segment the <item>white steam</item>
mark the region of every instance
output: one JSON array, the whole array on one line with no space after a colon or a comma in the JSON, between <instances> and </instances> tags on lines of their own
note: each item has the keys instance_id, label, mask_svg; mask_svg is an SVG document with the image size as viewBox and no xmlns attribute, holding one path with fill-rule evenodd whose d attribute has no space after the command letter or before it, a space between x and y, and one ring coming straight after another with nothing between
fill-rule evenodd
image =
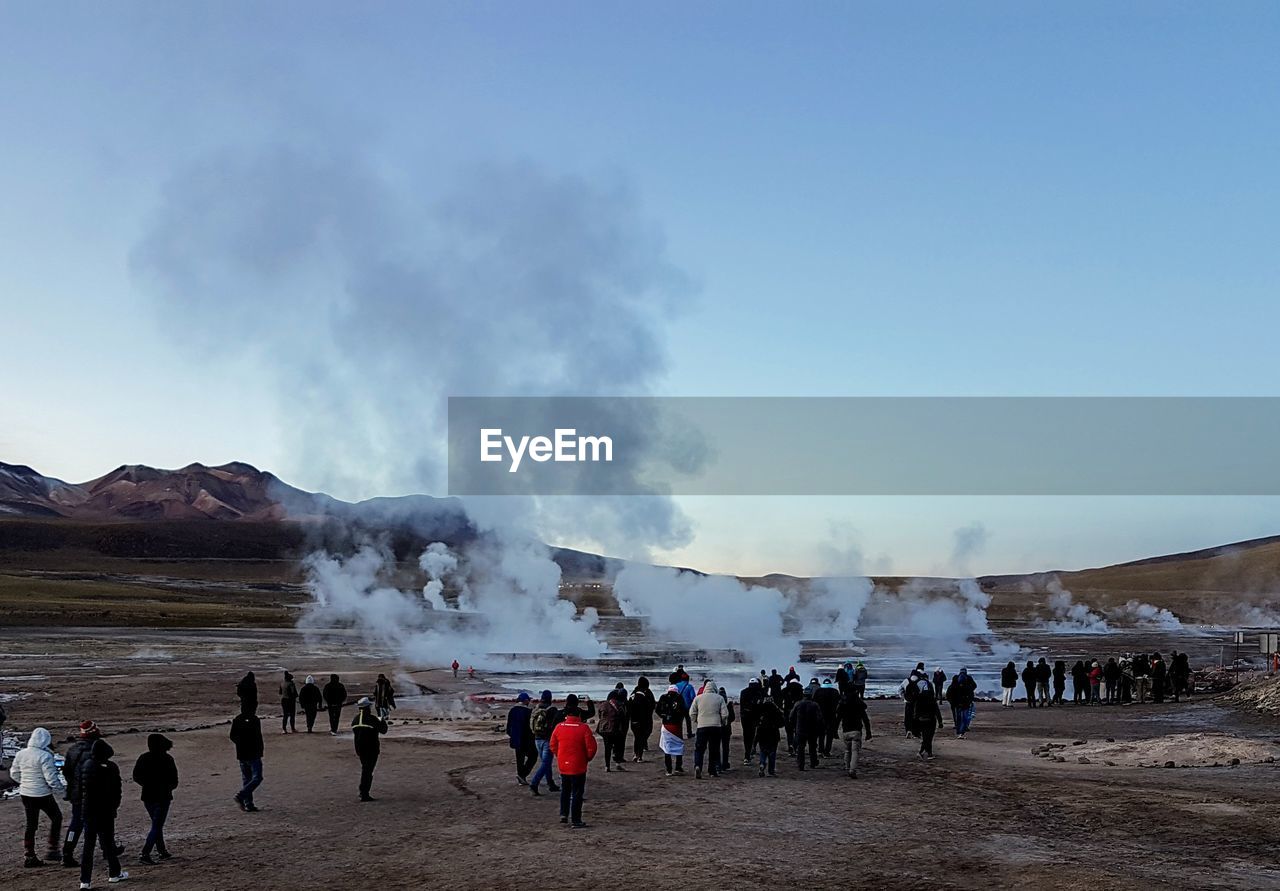
<instances>
[{"instance_id":1,"label":"white steam","mask_svg":"<svg viewBox=\"0 0 1280 891\"><path fill-rule=\"evenodd\" d=\"M1048 582L1049 597L1047 604L1051 618L1043 624L1046 630L1058 632L1089 634L1106 634L1111 630L1105 618L1082 603L1076 602L1073 593L1065 588L1056 577Z\"/></svg>"},{"instance_id":2,"label":"white steam","mask_svg":"<svg viewBox=\"0 0 1280 891\"><path fill-rule=\"evenodd\" d=\"M1180 619L1170 610L1137 600L1131 599L1123 605L1107 612L1109 620L1163 630L1181 630L1183 625Z\"/></svg>"}]
</instances>

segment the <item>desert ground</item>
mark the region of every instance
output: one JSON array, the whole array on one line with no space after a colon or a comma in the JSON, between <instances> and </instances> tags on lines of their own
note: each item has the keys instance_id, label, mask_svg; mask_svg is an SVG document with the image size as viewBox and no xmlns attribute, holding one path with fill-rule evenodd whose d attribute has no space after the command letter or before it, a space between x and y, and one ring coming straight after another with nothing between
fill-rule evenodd
<instances>
[{"instance_id":1,"label":"desert ground","mask_svg":"<svg viewBox=\"0 0 1280 891\"><path fill-rule=\"evenodd\" d=\"M161 889L311 888L327 884L467 888L527 888L532 880L570 888L679 884L686 887L1065 888L1280 888L1274 853L1280 849L1280 766L1280 729L1275 718L1212 696L1178 704L1007 710L983 702L973 731L962 741L941 730L931 764L916 759L916 742L904 738L899 701L871 702L873 732L857 781L844 776L834 759L805 774L781 762L778 779L761 779L741 765L741 740L734 737L734 771L719 779L666 778L658 760L606 775L598 758L588 780L585 831L569 831L558 822L556 796L535 797L516 783L510 750L498 729L511 695L483 676L454 680L445 668L414 672L419 689L404 689L379 764L372 803L357 802L358 767L349 733L280 735L272 702L277 666L287 663L296 675L340 673L353 695L371 688L376 672L400 670L355 644L335 648L280 629L192 631L0 628L0 693L8 697L9 731L46 725L61 742L85 716L98 721L113 744L126 779L151 730L170 735L182 778L166 834L176 859L151 867L134 862L147 826L136 788L127 779L118 828L132 885ZM234 682L249 668L259 674L267 751L258 814L242 814L232 801L239 775L227 731L235 707ZM0 800L0 826L11 846L0 864L0 885L17 889L75 888L76 870L21 868L21 806ZM871 671L895 674L907 666L871 665ZM1050 743L1060 746L1043 757L1032 752ZM99 861L95 882L105 885L105 866Z\"/></svg>"}]
</instances>

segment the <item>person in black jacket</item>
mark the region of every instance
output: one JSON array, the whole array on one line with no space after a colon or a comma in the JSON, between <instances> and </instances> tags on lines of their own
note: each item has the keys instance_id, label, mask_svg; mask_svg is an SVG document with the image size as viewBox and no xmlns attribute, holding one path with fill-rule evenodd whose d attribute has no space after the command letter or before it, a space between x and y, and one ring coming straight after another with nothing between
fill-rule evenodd
<instances>
[{"instance_id":1,"label":"person in black jacket","mask_svg":"<svg viewBox=\"0 0 1280 891\"><path fill-rule=\"evenodd\" d=\"M627 708L633 739L633 762L642 764L653 730L653 718L656 705L656 700L650 688L650 683L647 677L641 675L628 701Z\"/></svg>"},{"instance_id":2,"label":"person in black jacket","mask_svg":"<svg viewBox=\"0 0 1280 891\"><path fill-rule=\"evenodd\" d=\"M240 767L242 778L242 788L235 794L234 799L243 812L257 812L254 802L254 791L261 785L263 778L263 760L264 748L260 720L252 711L245 710L232 721L229 737L235 745L236 757Z\"/></svg>"},{"instance_id":3,"label":"person in black jacket","mask_svg":"<svg viewBox=\"0 0 1280 891\"><path fill-rule=\"evenodd\" d=\"M936 730L942 727L943 723L937 695L928 679L921 677L916 684L917 692L912 702L914 723L921 736L919 756L922 760L933 760L932 744Z\"/></svg>"},{"instance_id":4,"label":"person in black jacket","mask_svg":"<svg viewBox=\"0 0 1280 891\"><path fill-rule=\"evenodd\" d=\"M789 718L785 723L787 742L787 751L789 755L795 754L795 737L794 728L790 718L796 707L804 698L804 689L797 677L787 681L784 688L782 706L783 713Z\"/></svg>"},{"instance_id":5,"label":"person in black jacket","mask_svg":"<svg viewBox=\"0 0 1280 891\"><path fill-rule=\"evenodd\" d=\"M357 702L357 713L352 722L355 750L361 765L361 775L359 789L360 802L369 802L375 800L370 794L374 771L380 754L380 736L388 732L388 726L386 721L374 713L374 703L366 697Z\"/></svg>"},{"instance_id":6,"label":"person in black jacket","mask_svg":"<svg viewBox=\"0 0 1280 891\"><path fill-rule=\"evenodd\" d=\"M313 676L308 675L298 695L298 703L304 713L307 733L312 733L317 714L323 702L323 698L320 689L316 684Z\"/></svg>"},{"instance_id":7,"label":"person in black jacket","mask_svg":"<svg viewBox=\"0 0 1280 891\"><path fill-rule=\"evenodd\" d=\"M717 692L726 702L728 718L722 730L720 741L720 767L721 773L732 769L730 761L730 750L733 725L737 719L737 712L734 704L729 698L725 688L720 687Z\"/></svg>"},{"instance_id":8,"label":"person in black jacket","mask_svg":"<svg viewBox=\"0 0 1280 891\"><path fill-rule=\"evenodd\" d=\"M79 739L71 745L65 755L62 772L66 786L66 800L71 804L71 816L65 833L62 851L62 866L67 867L75 867L79 865L74 856L83 827L82 799L78 782L78 767L91 751L94 742L101 737L100 728L91 720L85 720L79 726Z\"/></svg>"},{"instance_id":9,"label":"person in black jacket","mask_svg":"<svg viewBox=\"0 0 1280 891\"><path fill-rule=\"evenodd\" d=\"M763 701L767 695L760 678L753 676L739 694L739 711L743 737L744 759L743 764L748 765L752 762L756 747L755 737L759 711Z\"/></svg>"},{"instance_id":10,"label":"person in black jacket","mask_svg":"<svg viewBox=\"0 0 1280 891\"><path fill-rule=\"evenodd\" d=\"M950 686L946 692L945 697L950 705L953 717L953 727L957 738L965 738L973 714L971 710L974 706L976 698L976 683L968 673L966 668L962 667L952 679Z\"/></svg>"},{"instance_id":11,"label":"person in black jacket","mask_svg":"<svg viewBox=\"0 0 1280 891\"><path fill-rule=\"evenodd\" d=\"M1018 680L1018 673L1015 664L1010 660L1001 671L1002 701L1002 707L1009 708L1013 706L1013 698L1016 688Z\"/></svg>"},{"instance_id":12,"label":"person in black jacket","mask_svg":"<svg viewBox=\"0 0 1280 891\"><path fill-rule=\"evenodd\" d=\"M1077 705L1087 704L1090 698L1088 672L1083 660L1077 660L1071 670L1073 693L1073 703Z\"/></svg>"},{"instance_id":13,"label":"person in black jacket","mask_svg":"<svg viewBox=\"0 0 1280 891\"><path fill-rule=\"evenodd\" d=\"M323 689L323 698L328 710L330 726L330 735L336 736L339 731L339 724L342 710L347 698L347 689L340 681L339 675L331 674L330 679Z\"/></svg>"},{"instance_id":14,"label":"person in black jacket","mask_svg":"<svg viewBox=\"0 0 1280 891\"><path fill-rule=\"evenodd\" d=\"M1115 657L1111 657L1103 668L1103 676L1105 687L1105 702L1112 705L1118 701L1118 691L1121 672L1119 665Z\"/></svg>"},{"instance_id":15,"label":"person in black jacket","mask_svg":"<svg viewBox=\"0 0 1280 891\"><path fill-rule=\"evenodd\" d=\"M1037 697L1039 707L1051 707L1051 701L1050 687L1052 676L1052 668L1044 657L1040 657L1035 667Z\"/></svg>"},{"instance_id":16,"label":"person in black jacket","mask_svg":"<svg viewBox=\"0 0 1280 891\"><path fill-rule=\"evenodd\" d=\"M236 689L237 697L239 698L242 712L247 709L251 713L255 713L258 705L258 691L254 673L250 670L237 684Z\"/></svg>"},{"instance_id":17,"label":"person in black jacket","mask_svg":"<svg viewBox=\"0 0 1280 891\"><path fill-rule=\"evenodd\" d=\"M793 738L798 767L802 772L805 768L805 751L807 747L811 767L818 768L818 749L826 734L826 728L821 707L815 702L812 688L805 688L802 700L796 704L788 717L788 724Z\"/></svg>"},{"instance_id":18,"label":"person in black jacket","mask_svg":"<svg viewBox=\"0 0 1280 891\"><path fill-rule=\"evenodd\" d=\"M817 702L823 713L825 732L820 748L822 754L827 757L831 756L834 739L838 732L837 717L841 698L841 694L828 678L814 693L814 701Z\"/></svg>"},{"instance_id":19,"label":"person in black jacket","mask_svg":"<svg viewBox=\"0 0 1280 891\"><path fill-rule=\"evenodd\" d=\"M1027 693L1027 702L1029 707L1036 707L1036 668L1034 662L1028 661L1025 667L1021 673L1021 678Z\"/></svg>"},{"instance_id":20,"label":"person in black jacket","mask_svg":"<svg viewBox=\"0 0 1280 891\"><path fill-rule=\"evenodd\" d=\"M151 820L151 828L144 842L140 858L142 863L153 864L151 852L154 848L162 861L171 857L164 840L163 829L171 806L173 790L178 787L178 774L176 764L169 752L172 747L172 741L160 734L154 733L148 736L148 751L140 755L133 769L132 778L141 788L140 798Z\"/></svg>"},{"instance_id":21,"label":"person in black jacket","mask_svg":"<svg viewBox=\"0 0 1280 891\"><path fill-rule=\"evenodd\" d=\"M81 858L81 887L90 887L95 844L100 847L108 865L108 876L113 881L128 879L128 873L121 871L115 837L115 823L122 795L122 785L118 767L111 759L115 752L106 741L99 738L93 744L88 757L82 758L77 769L79 791L84 819L84 847Z\"/></svg>"},{"instance_id":22,"label":"person in black jacket","mask_svg":"<svg viewBox=\"0 0 1280 891\"><path fill-rule=\"evenodd\" d=\"M865 733L865 740L870 741L872 737L871 727L865 702L852 686L848 686L841 698L837 713L840 732L845 745L845 767L850 779L856 779L860 752Z\"/></svg>"},{"instance_id":23,"label":"person in black jacket","mask_svg":"<svg viewBox=\"0 0 1280 891\"><path fill-rule=\"evenodd\" d=\"M776 777L776 758L781 732L787 725L786 716L771 695L761 698L756 717L755 736L759 762L759 776L763 778L767 774L771 777Z\"/></svg>"},{"instance_id":24,"label":"person in black jacket","mask_svg":"<svg viewBox=\"0 0 1280 891\"><path fill-rule=\"evenodd\" d=\"M1051 703L1060 706L1064 704L1063 696L1065 691L1066 681L1066 669L1064 660L1056 660L1052 669L1052 677L1053 693Z\"/></svg>"},{"instance_id":25,"label":"person in black jacket","mask_svg":"<svg viewBox=\"0 0 1280 891\"><path fill-rule=\"evenodd\" d=\"M1152 698L1155 703L1163 703L1167 690L1167 667L1160 653L1156 652L1152 656L1151 666L1152 690Z\"/></svg>"},{"instance_id":26,"label":"person in black jacket","mask_svg":"<svg viewBox=\"0 0 1280 891\"><path fill-rule=\"evenodd\" d=\"M296 709L299 693L292 674L286 671L282 683L279 688L283 733L296 732Z\"/></svg>"},{"instance_id":27,"label":"person in black jacket","mask_svg":"<svg viewBox=\"0 0 1280 891\"><path fill-rule=\"evenodd\" d=\"M509 710L504 731L509 739L509 744L514 753L516 769L517 783L521 785L528 785L528 777L538 759L537 749L534 740L531 725L532 712L529 705L530 695L522 690L518 695L516 704Z\"/></svg>"}]
</instances>

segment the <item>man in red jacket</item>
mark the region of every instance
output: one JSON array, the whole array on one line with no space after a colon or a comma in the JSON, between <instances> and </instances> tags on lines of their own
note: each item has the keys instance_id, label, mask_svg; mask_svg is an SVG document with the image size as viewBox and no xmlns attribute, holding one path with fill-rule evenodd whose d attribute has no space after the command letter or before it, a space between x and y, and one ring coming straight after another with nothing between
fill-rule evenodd
<instances>
[{"instance_id":1,"label":"man in red jacket","mask_svg":"<svg viewBox=\"0 0 1280 891\"><path fill-rule=\"evenodd\" d=\"M560 823L571 823L572 828L583 828L587 825L582 820L582 803L588 764L597 754L597 745L594 734L589 726L583 723L576 695L570 694L566 697L563 721L556 725L550 738L549 746L552 753L556 756L561 775Z\"/></svg>"}]
</instances>

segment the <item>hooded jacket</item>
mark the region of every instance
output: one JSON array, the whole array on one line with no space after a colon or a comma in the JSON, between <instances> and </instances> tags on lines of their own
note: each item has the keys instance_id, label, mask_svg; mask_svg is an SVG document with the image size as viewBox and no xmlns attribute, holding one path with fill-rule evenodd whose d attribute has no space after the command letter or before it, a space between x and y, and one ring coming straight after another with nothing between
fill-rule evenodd
<instances>
[{"instance_id":1,"label":"hooded jacket","mask_svg":"<svg viewBox=\"0 0 1280 891\"><path fill-rule=\"evenodd\" d=\"M651 727L656 706L656 701L646 678L642 678L628 700L627 709L632 728Z\"/></svg>"},{"instance_id":2,"label":"hooded jacket","mask_svg":"<svg viewBox=\"0 0 1280 891\"><path fill-rule=\"evenodd\" d=\"M235 745L237 761L252 761L263 757L264 747L260 720L255 715L242 713L233 720L230 731L229 737Z\"/></svg>"},{"instance_id":3,"label":"hooded jacket","mask_svg":"<svg viewBox=\"0 0 1280 891\"><path fill-rule=\"evenodd\" d=\"M78 769L78 782L81 796L82 808L86 821L111 821L115 819L121 801L122 787L118 766L111 760L115 752L105 740L99 739L94 742L89 756L83 759Z\"/></svg>"},{"instance_id":4,"label":"hooded jacket","mask_svg":"<svg viewBox=\"0 0 1280 891\"><path fill-rule=\"evenodd\" d=\"M695 698L690 709L690 718L696 729L715 728L720 728L729 723L729 712L726 700L720 695L712 684L708 683L704 691Z\"/></svg>"},{"instance_id":5,"label":"hooded jacket","mask_svg":"<svg viewBox=\"0 0 1280 891\"><path fill-rule=\"evenodd\" d=\"M100 736L95 732L92 736L80 738L70 746L65 754L62 769L62 775L66 784L66 791L65 800L76 803L80 800L77 769L81 761L88 757L94 741Z\"/></svg>"},{"instance_id":6,"label":"hooded jacket","mask_svg":"<svg viewBox=\"0 0 1280 891\"><path fill-rule=\"evenodd\" d=\"M299 691L298 702L305 712L317 711L320 707L322 703L322 697L320 689L314 682L314 680L309 679Z\"/></svg>"},{"instance_id":7,"label":"hooded jacket","mask_svg":"<svg viewBox=\"0 0 1280 891\"><path fill-rule=\"evenodd\" d=\"M807 740L822 736L827 731L821 707L815 702L811 696L805 696L792 710L787 720L798 740Z\"/></svg>"},{"instance_id":8,"label":"hooded jacket","mask_svg":"<svg viewBox=\"0 0 1280 891\"><path fill-rule=\"evenodd\" d=\"M380 735L388 733L388 724L376 714L372 708L359 708L351 723L355 752L362 757L377 756L380 752Z\"/></svg>"},{"instance_id":9,"label":"hooded jacket","mask_svg":"<svg viewBox=\"0 0 1280 891\"><path fill-rule=\"evenodd\" d=\"M347 697L347 691L344 685L340 683L339 675L331 675L330 680L323 689L323 698L326 704L330 707L340 707L345 704Z\"/></svg>"},{"instance_id":10,"label":"hooded jacket","mask_svg":"<svg viewBox=\"0 0 1280 891\"><path fill-rule=\"evenodd\" d=\"M44 728L34 728L26 747L15 755L9 769L10 779L17 783L20 796L36 798L50 796L65 790L66 785L56 766L55 757L51 749L52 739L50 732Z\"/></svg>"},{"instance_id":11,"label":"hooded jacket","mask_svg":"<svg viewBox=\"0 0 1280 891\"><path fill-rule=\"evenodd\" d=\"M255 711L258 704L258 691L254 672L249 672L237 683L236 690L237 696L240 700L243 708Z\"/></svg>"},{"instance_id":12,"label":"hooded jacket","mask_svg":"<svg viewBox=\"0 0 1280 891\"><path fill-rule=\"evenodd\" d=\"M534 748L534 739L531 723L532 712L530 707L527 703L519 702L509 710L506 721L505 731L509 738L509 744L512 749L529 751Z\"/></svg>"},{"instance_id":13,"label":"hooded jacket","mask_svg":"<svg viewBox=\"0 0 1280 891\"><path fill-rule=\"evenodd\" d=\"M550 750L556 756L558 766L562 775L581 775L587 773L588 763L595 757L598 748L595 736L588 725L576 714L569 714L553 730L549 743Z\"/></svg>"},{"instance_id":14,"label":"hooded jacket","mask_svg":"<svg viewBox=\"0 0 1280 891\"><path fill-rule=\"evenodd\" d=\"M175 761L169 753L172 743L169 739L158 733L148 735L148 751L140 755L133 769L132 778L141 788L140 800L146 803L160 803L172 800L172 791L178 787L178 773Z\"/></svg>"}]
</instances>

